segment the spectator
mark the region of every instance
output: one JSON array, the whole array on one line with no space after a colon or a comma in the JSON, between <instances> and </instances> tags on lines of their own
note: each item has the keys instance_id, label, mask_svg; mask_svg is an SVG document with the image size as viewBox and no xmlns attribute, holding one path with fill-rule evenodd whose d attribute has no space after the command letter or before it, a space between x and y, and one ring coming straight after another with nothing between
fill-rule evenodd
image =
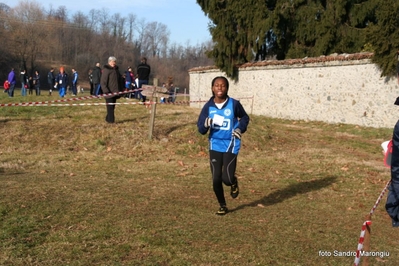
<instances>
[{"instance_id":1,"label":"spectator","mask_svg":"<svg viewBox=\"0 0 399 266\"><path fill-rule=\"evenodd\" d=\"M64 97L66 93L66 89L68 82L68 75L65 73L64 68L65 67L60 67L59 72L56 77L55 80L55 88L58 88L59 95L62 99Z\"/></svg>"},{"instance_id":2,"label":"spectator","mask_svg":"<svg viewBox=\"0 0 399 266\"><path fill-rule=\"evenodd\" d=\"M116 58L112 56L108 58L108 64L104 65L103 72L101 76L101 87L104 94L111 94L109 93L116 94L122 90L121 79L121 75L118 67L116 64ZM106 103L107 114L105 119L107 123L115 123L115 117L114 113L116 101L121 96L117 95L104 96Z\"/></svg>"},{"instance_id":3,"label":"spectator","mask_svg":"<svg viewBox=\"0 0 399 266\"><path fill-rule=\"evenodd\" d=\"M77 89L78 77L78 73L73 67L72 69L73 76L72 79L72 96L76 96L77 94Z\"/></svg>"},{"instance_id":4,"label":"spectator","mask_svg":"<svg viewBox=\"0 0 399 266\"><path fill-rule=\"evenodd\" d=\"M26 69L22 70L20 74L21 90L21 94L22 96L26 96L27 89L29 84L29 79L26 73Z\"/></svg>"},{"instance_id":5,"label":"spectator","mask_svg":"<svg viewBox=\"0 0 399 266\"><path fill-rule=\"evenodd\" d=\"M55 81L54 68L51 68L47 75L47 81L50 87L49 91L49 95L52 95L52 89L53 89L55 85Z\"/></svg>"},{"instance_id":6,"label":"spectator","mask_svg":"<svg viewBox=\"0 0 399 266\"><path fill-rule=\"evenodd\" d=\"M33 77L29 77L28 83L29 93L28 91L29 95L32 95L33 93L33 91L35 87L33 80Z\"/></svg>"},{"instance_id":7,"label":"spectator","mask_svg":"<svg viewBox=\"0 0 399 266\"><path fill-rule=\"evenodd\" d=\"M10 86L8 90L8 93L9 97L14 97L14 91L16 83L16 79L15 75L14 68L12 68L8 75L8 79L7 79L10 84Z\"/></svg>"},{"instance_id":8,"label":"spectator","mask_svg":"<svg viewBox=\"0 0 399 266\"><path fill-rule=\"evenodd\" d=\"M169 88L169 89L168 93L169 91L168 103L174 103L175 99L175 88L173 84L174 83L172 83Z\"/></svg>"},{"instance_id":9,"label":"spectator","mask_svg":"<svg viewBox=\"0 0 399 266\"><path fill-rule=\"evenodd\" d=\"M101 79L102 71L100 67L100 63L96 63L95 67L93 68L93 72L92 72L94 88L93 95L97 96L101 94L102 94L101 85Z\"/></svg>"},{"instance_id":10,"label":"spectator","mask_svg":"<svg viewBox=\"0 0 399 266\"><path fill-rule=\"evenodd\" d=\"M145 85L149 83L149 79L151 71L151 67L147 64L147 59L146 57L142 57L141 59L141 63L138 65L137 69L137 73L139 81L138 88L139 89L137 98L139 98L143 101L141 102L145 102L146 98L146 96L142 95L141 91L142 85Z\"/></svg>"},{"instance_id":11,"label":"spectator","mask_svg":"<svg viewBox=\"0 0 399 266\"><path fill-rule=\"evenodd\" d=\"M39 72L40 71L36 70L34 75L33 78L33 84L36 92L36 96L39 96L40 94L40 77ZM31 92L30 90L30 94L32 94Z\"/></svg>"},{"instance_id":12,"label":"spectator","mask_svg":"<svg viewBox=\"0 0 399 266\"><path fill-rule=\"evenodd\" d=\"M125 90L127 91L131 90L134 86L134 80L135 80L133 72L132 71L132 67L131 69L130 65L125 73ZM127 93L129 94L125 94L126 99L127 98L131 98L131 93Z\"/></svg>"},{"instance_id":13,"label":"spectator","mask_svg":"<svg viewBox=\"0 0 399 266\"><path fill-rule=\"evenodd\" d=\"M90 95L93 95L94 88L93 79L93 70L91 69L89 69L88 76L90 87Z\"/></svg>"}]
</instances>

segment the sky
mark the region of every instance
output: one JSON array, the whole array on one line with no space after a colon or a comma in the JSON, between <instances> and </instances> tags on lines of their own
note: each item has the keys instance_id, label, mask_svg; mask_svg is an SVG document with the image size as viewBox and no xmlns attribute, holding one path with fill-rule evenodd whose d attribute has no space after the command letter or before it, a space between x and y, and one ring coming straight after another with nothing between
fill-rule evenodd
<instances>
[{"instance_id":1,"label":"sky","mask_svg":"<svg viewBox=\"0 0 399 266\"><path fill-rule=\"evenodd\" d=\"M56 9L60 6L65 6L68 11L69 16L81 10L84 14L88 14L91 9L101 10L106 7L110 15L118 13L127 18L128 14L133 14L137 16L137 20L145 19L146 23L153 22L157 22L165 24L170 32L170 43L176 43L185 46L186 44L195 45L211 40L210 34L208 30L208 24L209 20L204 14L200 7L195 0L68 0L64 1L44 0L27 0L30 2L37 2L47 10L51 8ZM19 0L0 0L3 3L13 8L19 4Z\"/></svg>"}]
</instances>

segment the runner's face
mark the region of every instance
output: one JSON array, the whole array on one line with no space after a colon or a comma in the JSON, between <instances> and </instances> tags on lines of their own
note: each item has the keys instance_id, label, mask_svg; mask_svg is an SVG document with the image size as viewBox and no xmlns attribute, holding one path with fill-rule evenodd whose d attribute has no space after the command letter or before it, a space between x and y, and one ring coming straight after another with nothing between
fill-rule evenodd
<instances>
[{"instance_id":1,"label":"runner's face","mask_svg":"<svg viewBox=\"0 0 399 266\"><path fill-rule=\"evenodd\" d=\"M225 80L223 79L216 79L212 88L212 90L216 98L225 98L227 94L227 85Z\"/></svg>"}]
</instances>

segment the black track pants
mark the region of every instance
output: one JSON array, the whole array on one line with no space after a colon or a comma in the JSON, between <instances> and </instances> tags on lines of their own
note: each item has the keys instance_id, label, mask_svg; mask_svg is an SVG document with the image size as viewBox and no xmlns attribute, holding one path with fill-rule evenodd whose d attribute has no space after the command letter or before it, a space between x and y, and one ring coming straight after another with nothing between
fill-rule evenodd
<instances>
[{"instance_id":1,"label":"black track pants","mask_svg":"<svg viewBox=\"0 0 399 266\"><path fill-rule=\"evenodd\" d=\"M228 186L236 183L236 179L235 175L237 160L237 154L229 153L216 152L211 150L210 153L210 166L212 174L213 186L214 191L218 201L221 206L226 204L223 187L223 183Z\"/></svg>"}]
</instances>

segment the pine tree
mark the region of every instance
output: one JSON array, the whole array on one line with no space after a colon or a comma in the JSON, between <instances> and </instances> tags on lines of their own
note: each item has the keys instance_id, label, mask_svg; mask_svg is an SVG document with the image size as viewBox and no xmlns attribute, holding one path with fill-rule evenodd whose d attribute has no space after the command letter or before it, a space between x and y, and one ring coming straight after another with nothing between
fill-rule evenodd
<instances>
[{"instance_id":1,"label":"pine tree","mask_svg":"<svg viewBox=\"0 0 399 266\"><path fill-rule=\"evenodd\" d=\"M280 60L290 58L314 57L334 53L353 53L361 51L371 43L367 34L370 25L374 25L375 31L379 31L380 23L383 19L376 20L376 10L383 5L387 6L396 0L315 0L242 0L238 1L230 0L196 0L202 9L212 22L209 27L215 45L208 55L214 59L216 65L230 77L237 78L237 66L241 64L258 58L275 57ZM262 56L256 56L257 52L262 52ZM393 11L388 16L396 16ZM379 38L380 42L388 37ZM388 23L393 23L391 19Z\"/></svg>"},{"instance_id":2,"label":"pine tree","mask_svg":"<svg viewBox=\"0 0 399 266\"><path fill-rule=\"evenodd\" d=\"M216 65L230 77L237 78L237 65L247 62L253 59L255 53L253 49L260 37L266 36L266 32L270 29L267 18L268 14L265 10L265 0L246 0L242 1L220 0L196 0L202 9L212 22L209 26L210 33L214 42L214 49L207 54L214 59Z\"/></svg>"},{"instance_id":3,"label":"pine tree","mask_svg":"<svg viewBox=\"0 0 399 266\"><path fill-rule=\"evenodd\" d=\"M396 67L399 61L399 53L398 55L399 47L399 4L397 0L381 0L378 4L378 8L376 12L376 21L368 27L367 38L373 49L374 54L372 61L378 65L382 72L380 76L392 76L396 74Z\"/></svg>"}]
</instances>

